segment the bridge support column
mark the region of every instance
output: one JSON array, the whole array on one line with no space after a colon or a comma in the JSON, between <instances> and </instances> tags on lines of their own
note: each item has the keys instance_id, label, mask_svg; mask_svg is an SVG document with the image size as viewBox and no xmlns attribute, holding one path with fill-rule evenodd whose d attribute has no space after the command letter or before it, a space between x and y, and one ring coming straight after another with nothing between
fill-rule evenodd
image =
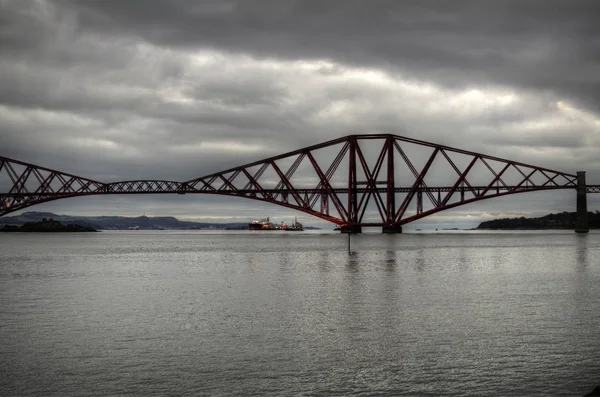
<instances>
[{"instance_id":1,"label":"bridge support column","mask_svg":"<svg viewBox=\"0 0 600 397\"><path fill-rule=\"evenodd\" d=\"M346 225L341 227L341 233L346 233L355 234L362 233L362 227L358 225Z\"/></svg>"},{"instance_id":2,"label":"bridge support column","mask_svg":"<svg viewBox=\"0 0 600 397\"><path fill-rule=\"evenodd\" d=\"M382 233L387 234L401 234L402 232L402 226L398 225L384 225L382 228Z\"/></svg>"},{"instance_id":3,"label":"bridge support column","mask_svg":"<svg viewBox=\"0 0 600 397\"><path fill-rule=\"evenodd\" d=\"M577 212L575 226L575 233L588 233L589 231L588 218L587 207L586 184L585 175L585 171L577 171Z\"/></svg>"}]
</instances>

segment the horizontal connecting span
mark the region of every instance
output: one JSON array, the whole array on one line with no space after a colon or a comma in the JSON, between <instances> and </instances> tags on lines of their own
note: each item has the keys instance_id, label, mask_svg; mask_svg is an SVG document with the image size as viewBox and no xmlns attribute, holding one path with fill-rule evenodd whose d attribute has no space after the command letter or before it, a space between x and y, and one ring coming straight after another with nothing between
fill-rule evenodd
<instances>
[{"instance_id":1,"label":"horizontal connecting span","mask_svg":"<svg viewBox=\"0 0 600 397\"><path fill-rule=\"evenodd\" d=\"M261 194L270 195L290 193L293 192L301 194L347 194L351 190L347 188L315 189L313 188L283 189L264 189L260 190L252 189L195 189L191 188L185 189L177 187L169 189L128 189L124 190L116 189L98 189L94 191L80 193L77 195L123 194L196 194L194 193L241 195L243 196ZM484 191L503 192L517 192L543 190L572 190L577 187L571 186L548 186L544 187L536 186L503 186L490 188L483 186L473 186L470 188L462 187L454 190L457 192L471 192L476 196L481 196ZM392 190L396 193L408 193L412 191L424 193L446 193L452 191L453 187L396 187ZM19 193L0 193L0 198L7 197L29 197L40 196L40 193L36 193L21 192ZM386 193L388 188L355 188L352 192L359 193ZM600 185L586 186L587 193L600 193ZM58 197L66 197L72 195L71 193L45 193L41 195L48 196L54 195Z\"/></svg>"},{"instance_id":2,"label":"horizontal connecting span","mask_svg":"<svg viewBox=\"0 0 600 397\"><path fill-rule=\"evenodd\" d=\"M586 193L600 193L600 185L586 185L585 190L586 188Z\"/></svg>"}]
</instances>

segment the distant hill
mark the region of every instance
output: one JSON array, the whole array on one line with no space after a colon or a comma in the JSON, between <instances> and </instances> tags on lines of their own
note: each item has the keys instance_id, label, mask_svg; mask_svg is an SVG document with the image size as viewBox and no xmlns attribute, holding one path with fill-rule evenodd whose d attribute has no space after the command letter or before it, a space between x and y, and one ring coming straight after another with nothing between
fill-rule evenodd
<instances>
[{"instance_id":1,"label":"distant hill","mask_svg":"<svg viewBox=\"0 0 600 397\"><path fill-rule=\"evenodd\" d=\"M63 224L59 221L46 218L44 220L37 222L28 222L20 226L12 225L4 225L4 227L0 229L0 232L37 232L35 233L44 232L42 233L53 232L96 232L97 230L90 227L86 227L72 224L66 225Z\"/></svg>"},{"instance_id":2,"label":"distant hill","mask_svg":"<svg viewBox=\"0 0 600 397\"><path fill-rule=\"evenodd\" d=\"M526 217L496 219L480 223L477 229L522 229L526 230L547 229L574 229L576 217L576 212L561 212L563 213L551 214L536 218L524 218ZM591 229L600 229L600 211L594 212L588 212L588 222Z\"/></svg>"},{"instance_id":3,"label":"distant hill","mask_svg":"<svg viewBox=\"0 0 600 397\"><path fill-rule=\"evenodd\" d=\"M70 224L97 229L108 229L125 230L131 228L138 227L143 230L177 229L181 230L186 229L188 230L193 229L203 230L207 229L226 230L248 230L248 222L217 223L211 222L201 222L181 221L173 217L149 217L145 216L135 217L109 216L81 216L59 215L48 212L26 212L20 215L0 217L0 225L22 225L29 222L38 222L44 219L51 219L59 221L66 224ZM308 230L319 229L310 226L304 228Z\"/></svg>"},{"instance_id":4,"label":"distant hill","mask_svg":"<svg viewBox=\"0 0 600 397\"><path fill-rule=\"evenodd\" d=\"M21 225L28 222L38 222L44 219L53 219L65 223L89 227L96 229L128 229L131 227L137 227L148 230L157 229L223 229L247 226L247 223L218 223L181 221L173 217L149 217L145 216L135 217L107 216L81 216L59 215L48 212L26 212L21 215L0 217L0 224L17 225Z\"/></svg>"}]
</instances>

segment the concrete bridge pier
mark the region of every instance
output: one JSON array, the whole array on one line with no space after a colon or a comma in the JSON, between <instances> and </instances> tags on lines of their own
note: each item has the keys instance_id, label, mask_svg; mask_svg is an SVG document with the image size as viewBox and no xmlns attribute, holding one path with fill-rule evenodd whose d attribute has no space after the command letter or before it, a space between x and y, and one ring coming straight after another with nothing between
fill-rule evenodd
<instances>
[{"instance_id":1,"label":"concrete bridge pier","mask_svg":"<svg viewBox=\"0 0 600 397\"><path fill-rule=\"evenodd\" d=\"M402 226L398 225L384 225L382 228L382 233L387 234L401 234L402 232Z\"/></svg>"},{"instance_id":2,"label":"concrete bridge pier","mask_svg":"<svg viewBox=\"0 0 600 397\"><path fill-rule=\"evenodd\" d=\"M588 233L589 231L587 205L585 171L577 171L577 212L575 226L575 233Z\"/></svg>"},{"instance_id":3,"label":"concrete bridge pier","mask_svg":"<svg viewBox=\"0 0 600 397\"><path fill-rule=\"evenodd\" d=\"M341 233L346 233L355 234L362 233L362 227L358 225L343 225L345 226L341 226Z\"/></svg>"}]
</instances>

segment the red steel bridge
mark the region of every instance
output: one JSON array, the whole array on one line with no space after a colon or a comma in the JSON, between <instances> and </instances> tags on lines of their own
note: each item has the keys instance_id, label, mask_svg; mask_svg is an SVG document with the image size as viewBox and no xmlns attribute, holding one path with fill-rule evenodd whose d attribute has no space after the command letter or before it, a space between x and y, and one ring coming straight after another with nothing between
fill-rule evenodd
<instances>
[{"instance_id":1,"label":"red steel bridge","mask_svg":"<svg viewBox=\"0 0 600 397\"><path fill-rule=\"evenodd\" d=\"M576 231L588 232L586 193L600 193L600 186L585 185L585 172L568 173L409 138L389 134L383 135L352 135L185 181L153 180L139 180L112 182L103 182L0 156L0 216L37 204L54 200L79 196L129 194L208 194L240 197L267 202L304 212L342 226L343 232L360 233L363 227L378 226L388 233L401 233L402 225L447 209L486 199L527 192L571 189L576 191L578 214Z\"/></svg>"}]
</instances>

